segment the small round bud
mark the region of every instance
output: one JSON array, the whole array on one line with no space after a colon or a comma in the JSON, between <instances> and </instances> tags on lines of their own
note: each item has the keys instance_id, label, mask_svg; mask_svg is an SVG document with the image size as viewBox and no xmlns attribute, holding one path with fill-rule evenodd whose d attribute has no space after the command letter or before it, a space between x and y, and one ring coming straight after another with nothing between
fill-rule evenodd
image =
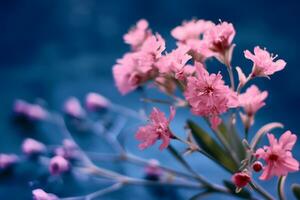
<instances>
[{"instance_id":1,"label":"small round bud","mask_svg":"<svg viewBox=\"0 0 300 200\"><path fill-rule=\"evenodd\" d=\"M236 186L238 188L242 188L246 186L251 180L251 179L250 175L246 172L239 172L235 173L232 177L232 181Z\"/></svg>"},{"instance_id":2,"label":"small round bud","mask_svg":"<svg viewBox=\"0 0 300 200\"><path fill-rule=\"evenodd\" d=\"M11 154L0 154L0 171L1 169L4 170L10 167L19 161L19 159L17 155Z\"/></svg>"},{"instance_id":3,"label":"small round bud","mask_svg":"<svg viewBox=\"0 0 300 200\"><path fill-rule=\"evenodd\" d=\"M259 161L255 161L252 165L252 169L256 172L258 172L262 170L263 168L263 164Z\"/></svg>"},{"instance_id":4,"label":"small round bud","mask_svg":"<svg viewBox=\"0 0 300 200\"><path fill-rule=\"evenodd\" d=\"M110 103L108 99L107 99L101 95L97 93L91 92L92 93L88 93L86 97L86 106L88 110L92 111L96 111L100 109L106 108L108 107Z\"/></svg>"},{"instance_id":5,"label":"small round bud","mask_svg":"<svg viewBox=\"0 0 300 200\"><path fill-rule=\"evenodd\" d=\"M53 157L50 161L49 170L52 175L59 175L63 173L68 171L69 169L69 163L64 157L60 156L57 156Z\"/></svg>"},{"instance_id":6,"label":"small round bud","mask_svg":"<svg viewBox=\"0 0 300 200\"><path fill-rule=\"evenodd\" d=\"M85 112L80 103L78 99L74 97L70 97L69 99L65 101L64 106L64 112L68 115L75 118L81 118L85 116Z\"/></svg>"},{"instance_id":7,"label":"small round bud","mask_svg":"<svg viewBox=\"0 0 300 200\"><path fill-rule=\"evenodd\" d=\"M145 169L146 179L156 181L157 179L158 181L161 175L162 175L162 171L160 167L159 166L159 161L154 159L150 159L152 160L149 160L149 164L147 165Z\"/></svg>"},{"instance_id":8,"label":"small round bud","mask_svg":"<svg viewBox=\"0 0 300 200\"><path fill-rule=\"evenodd\" d=\"M46 146L42 143L36 140L29 138L28 138L24 140L22 146L22 150L24 154L29 155L33 155L40 154L46 151Z\"/></svg>"},{"instance_id":9,"label":"small round bud","mask_svg":"<svg viewBox=\"0 0 300 200\"><path fill-rule=\"evenodd\" d=\"M36 189L32 191L33 199L36 200L58 200L58 197L55 195L50 193L46 193L44 190L40 189Z\"/></svg>"}]
</instances>

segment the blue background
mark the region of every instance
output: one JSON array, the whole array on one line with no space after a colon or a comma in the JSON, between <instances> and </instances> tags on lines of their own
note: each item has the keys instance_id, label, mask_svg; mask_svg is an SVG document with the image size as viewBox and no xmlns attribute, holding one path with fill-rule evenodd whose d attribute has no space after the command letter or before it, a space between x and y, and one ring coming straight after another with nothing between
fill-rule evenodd
<instances>
[{"instance_id":1,"label":"blue background","mask_svg":"<svg viewBox=\"0 0 300 200\"><path fill-rule=\"evenodd\" d=\"M174 46L175 42L169 33L172 28L193 17L202 18L216 22L220 19L232 22L237 30L237 34L234 41L237 45L234 55L233 66L240 66L249 71L251 63L244 59L242 53L244 49L252 50L254 46L259 45L267 48L287 61L286 69L272 76L270 81L266 79L257 81L259 88L270 91L266 106L259 113L254 130L265 123L278 120L294 133L300 133L299 116L300 89L299 68L299 46L300 42L299 15L299 1L240 1L236 0L218 1L183 1L161 0L143 1L139 0L125 1L112 0L108 1L86 0L62 0L58 1L48 0L41 1L37 0L28 1L14 0L0 2L0 122L0 152L20 152L20 145L23 138L28 136L12 126L10 122L11 109L15 98L21 98L33 102L37 97L46 100L51 108L60 110L65 99L70 96L77 96L81 100L88 91L96 91L108 97L113 101L137 109L142 106L138 99L138 94L134 93L123 97L117 92L112 79L111 68L117 58L129 49L122 41L122 36L138 19L143 18L148 20L152 29L162 34L166 41L169 48ZM33 186L27 184L30 177L22 178L0 182L0 199L30 199L30 192ZM150 196L144 188L134 187L106 197L108 199L123 199L122 195L127 194L126 199L157 199ZM71 187L61 182L59 188L49 188L63 196L84 193L98 187L88 185ZM213 180L219 180L219 171L207 160L197 157L196 168ZM157 157L168 162L174 162L168 158L168 153L160 153L157 149L152 149L138 154L147 157ZM179 130L180 125L183 125L186 113L179 110L174 127ZM182 192L166 199L186 199L186 195L191 193ZM299 173L290 175L288 182L300 180ZM294 150L296 158L300 159L300 142ZM275 184L275 179L265 184L270 190ZM132 141L130 149L136 153L136 142ZM124 166L127 173L131 173L134 168ZM220 70L220 64L212 70ZM229 179L228 174L223 175ZM133 132L130 136L133 140Z\"/></svg>"}]
</instances>

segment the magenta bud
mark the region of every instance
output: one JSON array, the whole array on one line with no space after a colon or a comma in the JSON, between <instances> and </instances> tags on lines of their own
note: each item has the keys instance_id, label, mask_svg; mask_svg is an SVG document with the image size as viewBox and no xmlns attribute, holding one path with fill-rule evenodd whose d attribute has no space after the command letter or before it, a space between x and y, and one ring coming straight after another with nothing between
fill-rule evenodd
<instances>
[{"instance_id":1,"label":"magenta bud","mask_svg":"<svg viewBox=\"0 0 300 200\"><path fill-rule=\"evenodd\" d=\"M110 104L109 100L104 97L101 95L97 93L91 92L92 93L88 93L86 97L86 105L87 109L91 111L95 111L100 109L107 108Z\"/></svg>"},{"instance_id":2,"label":"magenta bud","mask_svg":"<svg viewBox=\"0 0 300 200\"><path fill-rule=\"evenodd\" d=\"M74 97L71 97L65 101L64 106L64 112L68 115L75 118L81 118L85 116L85 112L80 103L78 99Z\"/></svg>"},{"instance_id":3,"label":"magenta bud","mask_svg":"<svg viewBox=\"0 0 300 200\"><path fill-rule=\"evenodd\" d=\"M13 165L19 161L19 159L17 155L13 154L0 154L0 169L5 169Z\"/></svg>"},{"instance_id":4,"label":"magenta bud","mask_svg":"<svg viewBox=\"0 0 300 200\"><path fill-rule=\"evenodd\" d=\"M50 161L49 170L52 175L59 175L63 173L68 171L69 169L69 163L64 157L60 156L57 156L53 157Z\"/></svg>"},{"instance_id":5,"label":"magenta bud","mask_svg":"<svg viewBox=\"0 0 300 200\"><path fill-rule=\"evenodd\" d=\"M262 170L263 168L263 164L259 161L255 161L252 165L252 169L256 172L258 172Z\"/></svg>"},{"instance_id":6,"label":"magenta bud","mask_svg":"<svg viewBox=\"0 0 300 200\"><path fill-rule=\"evenodd\" d=\"M146 177L152 180L158 180L161 175L162 175L162 171L160 167L159 166L159 161L154 159L150 159L152 160L149 160L149 164L145 167L145 171Z\"/></svg>"},{"instance_id":7,"label":"magenta bud","mask_svg":"<svg viewBox=\"0 0 300 200\"><path fill-rule=\"evenodd\" d=\"M29 138L28 138L24 140L22 145L22 149L23 153L27 155L40 154L46 151L46 146L42 143L36 140Z\"/></svg>"},{"instance_id":8,"label":"magenta bud","mask_svg":"<svg viewBox=\"0 0 300 200\"><path fill-rule=\"evenodd\" d=\"M36 189L32 191L33 199L34 200L58 200L58 197L55 195L50 193L46 193L44 190L40 189Z\"/></svg>"},{"instance_id":9,"label":"magenta bud","mask_svg":"<svg viewBox=\"0 0 300 200\"><path fill-rule=\"evenodd\" d=\"M251 180L251 176L246 172L239 172L235 173L232 177L232 181L236 186L238 188L242 188L246 186Z\"/></svg>"}]
</instances>

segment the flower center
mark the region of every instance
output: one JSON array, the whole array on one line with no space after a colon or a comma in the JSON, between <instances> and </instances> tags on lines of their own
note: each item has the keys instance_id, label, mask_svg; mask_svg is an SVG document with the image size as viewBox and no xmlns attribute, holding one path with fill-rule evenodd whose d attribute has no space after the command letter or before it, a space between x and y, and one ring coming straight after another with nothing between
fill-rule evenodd
<instances>
[{"instance_id":1,"label":"flower center","mask_svg":"<svg viewBox=\"0 0 300 200\"><path fill-rule=\"evenodd\" d=\"M204 93L207 95L212 95L212 94L214 90L212 86L209 86L205 87Z\"/></svg>"},{"instance_id":2,"label":"flower center","mask_svg":"<svg viewBox=\"0 0 300 200\"><path fill-rule=\"evenodd\" d=\"M277 161L279 157L279 156L275 154L271 154L269 157L270 160L273 161Z\"/></svg>"}]
</instances>

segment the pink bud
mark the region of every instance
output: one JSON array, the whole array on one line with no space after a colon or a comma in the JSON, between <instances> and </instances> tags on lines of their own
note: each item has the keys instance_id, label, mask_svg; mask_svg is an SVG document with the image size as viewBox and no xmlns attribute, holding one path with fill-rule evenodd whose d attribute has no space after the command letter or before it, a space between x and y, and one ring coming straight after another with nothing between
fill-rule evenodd
<instances>
[{"instance_id":1,"label":"pink bud","mask_svg":"<svg viewBox=\"0 0 300 200\"><path fill-rule=\"evenodd\" d=\"M36 189L32 191L33 197L34 200L58 200L58 197L55 195L50 193L46 193L44 190L40 189Z\"/></svg>"},{"instance_id":2,"label":"pink bud","mask_svg":"<svg viewBox=\"0 0 300 200\"><path fill-rule=\"evenodd\" d=\"M245 75L240 67L236 67L236 70L238 74L238 77L240 85L243 86L246 84L247 80L246 76Z\"/></svg>"},{"instance_id":3,"label":"pink bud","mask_svg":"<svg viewBox=\"0 0 300 200\"><path fill-rule=\"evenodd\" d=\"M82 107L78 99L74 97L70 97L65 103L64 105L64 109L65 113L71 116L76 118L80 118L84 117L85 113L85 112Z\"/></svg>"},{"instance_id":4,"label":"pink bud","mask_svg":"<svg viewBox=\"0 0 300 200\"><path fill-rule=\"evenodd\" d=\"M18 158L17 155L11 154L0 154L0 169L5 169L9 167L18 162Z\"/></svg>"},{"instance_id":5,"label":"pink bud","mask_svg":"<svg viewBox=\"0 0 300 200\"><path fill-rule=\"evenodd\" d=\"M263 164L259 161L255 161L252 165L252 169L256 172L258 172L262 170L263 168Z\"/></svg>"},{"instance_id":6,"label":"pink bud","mask_svg":"<svg viewBox=\"0 0 300 200\"><path fill-rule=\"evenodd\" d=\"M38 154L42 153L46 151L46 146L42 143L36 140L29 138L28 138L24 140L22 145L22 149L23 153L27 154L28 155Z\"/></svg>"},{"instance_id":7,"label":"pink bud","mask_svg":"<svg viewBox=\"0 0 300 200\"><path fill-rule=\"evenodd\" d=\"M92 93L88 93L86 97L86 106L88 110L94 111L99 109L106 108L109 106L110 102L106 98L99 94L91 92Z\"/></svg>"},{"instance_id":8,"label":"pink bud","mask_svg":"<svg viewBox=\"0 0 300 200\"><path fill-rule=\"evenodd\" d=\"M29 104L26 102L22 100L18 99L16 101L15 99L13 110L16 114L25 114L26 111Z\"/></svg>"},{"instance_id":9,"label":"pink bud","mask_svg":"<svg viewBox=\"0 0 300 200\"><path fill-rule=\"evenodd\" d=\"M150 177L150 176L153 177L157 177L161 176L162 172L161 168L159 166L159 161L154 159L150 159L152 160L149 160L149 163L147 167L146 165L145 171L146 175Z\"/></svg>"},{"instance_id":10,"label":"pink bud","mask_svg":"<svg viewBox=\"0 0 300 200\"><path fill-rule=\"evenodd\" d=\"M17 114L25 116L31 119L32 120L42 120L46 118L47 116L47 111L45 111L45 109L39 105L35 104L30 104L22 100L16 100L14 106L14 112Z\"/></svg>"},{"instance_id":11,"label":"pink bud","mask_svg":"<svg viewBox=\"0 0 300 200\"><path fill-rule=\"evenodd\" d=\"M50 161L49 170L52 175L59 175L63 173L68 171L69 169L69 163L64 157L60 156L57 156L53 157Z\"/></svg>"},{"instance_id":12,"label":"pink bud","mask_svg":"<svg viewBox=\"0 0 300 200\"><path fill-rule=\"evenodd\" d=\"M67 159L73 159L77 157L79 152L78 153L78 148L76 144L72 141L68 139L65 139L63 142L63 146L56 149L55 152L56 155L61 156Z\"/></svg>"},{"instance_id":13,"label":"pink bud","mask_svg":"<svg viewBox=\"0 0 300 200\"><path fill-rule=\"evenodd\" d=\"M232 182L237 186L235 187L241 188L245 187L251 180L251 179L250 175L246 172L239 172L235 173L232 177Z\"/></svg>"}]
</instances>

